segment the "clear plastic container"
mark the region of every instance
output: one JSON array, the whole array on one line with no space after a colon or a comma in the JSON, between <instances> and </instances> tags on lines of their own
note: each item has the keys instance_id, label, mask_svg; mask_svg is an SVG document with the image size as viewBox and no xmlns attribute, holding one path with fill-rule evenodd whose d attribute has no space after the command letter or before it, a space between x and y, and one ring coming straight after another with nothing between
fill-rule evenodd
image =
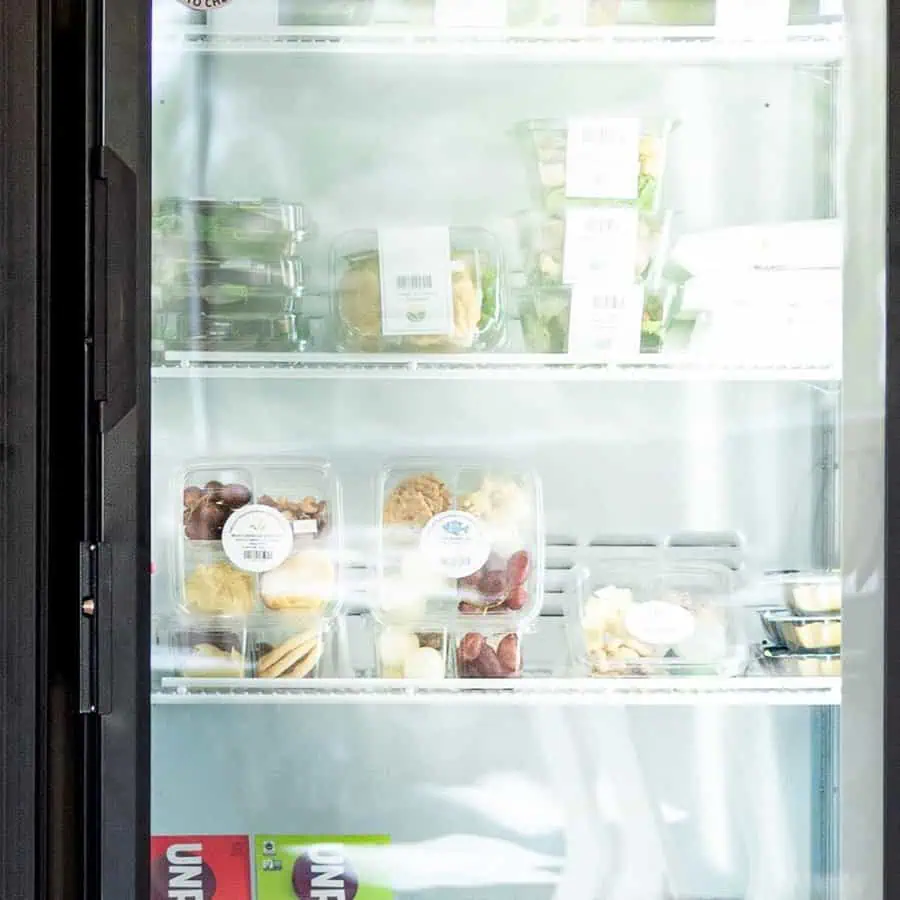
<instances>
[{"instance_id":1,"label":"clear plastic container","mask_svg":"<svg viewBox=\"0 0 900 900\"><path fill-rule=\"evenodd\" d=\"M304 26L315 27L338 26L361 26L369 24L372 14L373 0L278 0L278 24L285 26Z\"/></svg>"},{"instance_id":2,"label":"clear plastic container","mask_svg":"<svg viewBox=\"0 0 900 900\"><path fill-rule=\"evenodd\" d=\"M778 645L797 651L820 650L835 650L840 648L842 635L841 614L798 615L791 611L764 610L759 613L763 624L769 634L774 634Z\"/></svg>"},{"instance_id":3,"label":"clear plastic container","mask_svg":"<svg viewBox=\"0 0 900 900\"><path fill-rule=\"evenodd\" d=\"M208 260L195 257L175 258L157 254L153 260L152 273L152 284L164 304L172 303L179 304L189 299L195 302L204 302L210 306L228 306L256 295L266 297L266 291L278 295L300 296L304 283L304 274L301 260L294 258L282 258L273 262L257 262L247 259Z\"/></svg>"},{"instance_id":4,"label":"clear plastic container","mask_svg":"<svg viewBox=\"0 0 900 900\"><path fill-rule=\"evenodd\" d=\"M320 617L263 614L253 618L248 625L248 647L252 663L251 669L253 677L260 679L298 679L317 676L324 646L324 623Z\"/></svg>"},{"instance_id":5,"label":"clear plastic container","mask_svg":"<svg viewBox=\"0 0 900 900\"><path fill-rule=\"evenodd\" d=\"M607 26L616 24L622 0L508 0L508 24L512 27L556 27Z\"/></svg>"},{"instance_id":6,"label":"clear plastic container","mask_svg":"<svg viewBox=\"0 0 900 900\"><path fill-rule=\"evenodd\" d=\"M300 244L307 235L305 212L301 205L273 200L216 200L205 198L175 198L162 198L154 204L152 222L153 249L155 254L174 259L195 258L207 261L245 259L263 263L278 263L283 257L295 257Z\"/></svg>"},{"instance_id":7,"label":"clear plastic container","mask_svg":"<svg viewBox=\"0 0 900 900\"><path fill-rule=\"evenodd\" d=\"M528 211L517 215L517 223L520 245L525 271L531 283L542 287L560 287L565 285L566 221L565 210L556 216ZM636 280L647 276L657 255L664 253L671 226L671 213L659 215L640 213L637 220L636 248L632 273Z\"/></svg>"},{"instance_id":8,"label":"clear plastic container","mask_svg":"<svg viewBox=\"0 0 900 900\"><path fill-rule=\"evenodd\" d=\"M197 678L244 678L250 675L250 663L247 646L247 634L246 619L240 616L230 617L193 617L175 616L166 621L161 628L162 643L168 648L168 656L161 666L162 673L168 673L178 677Z\"/></svg>"},{"instance_id":9,"label":"clear plastic container","mask_svg":"<svg viewBox=\"0 0 900 900\"><path fill-rule=\"evenodd\" d=\"M567 154L570 124L565 120L549 119L529 120L518 125L518 132L530 160L536 201L550 214L557 214L573 203L632 205L644 212L657 212L660 208L668 140L674 124L671 120L642 119L640 123L640 138L638 144L638 173L634 199L626 201L601 196L583 197L571 196L571 188L567 194ZM599 123L605 118L599 114L595 117ZM611 120L621 117L607 116Z\"/></svg>"},{"instance_id":10,"label":"clear plastic container","mask_svg":"<svg viewBox=\"0 0 900 900\"><path fill-rule=\"evenodd\" d=\"M331 264L335 341L339 350L353 351L459 352L492 350L503 344L506 338L505 265L500 243L489 231L477 228L450 227L450 240L454 330L452 334L413 334L402 336L383 335L378 233L373 230L361 230L345 233L332 246Z\"/></svg>"},{"instance_id":11,"label":"clear plastic container","mask_svg":"<svg viewBox=\"0 0 900 900\"><path fill-rule=\"evenodd\" d=\"M448 633L446 627L433 627L426 624L417 624L412 626L377 626L375 630L377 670L379 677L420 680L439 680L446 677L448 668Z\"/></svg>"},{"instance_id":12,"label":"clear plastic container","mask_svg":"<svg viewBox=\"0 0 900 900\"><path fill-rule=\"evenodd\" d=\"M267 460L232 465L205 463L190 467L181 479L184 529L178 548L176 593L185 612L208 615L247 614L264 608L270 611L329 617L337 613L340 599L339 568L342 535L340 485L329 464L310 460L294 462ZM260 521L268 533L264 541L247 537L247 527L258 531ZM237 513L243 524L231 518Z\"/></svg>"},{"instance_id":13,"label":"clear plastic container","mask_svg":"<svg viewBox=\"0 0 900 900\"><path fill-rule=\"evenodd\" d=\"M575 601L570 608L574 656L594 676L737 675L746 662L747 643L732 605L732 580L728 569L710 564L673 565L635 560L604 564L580 573L576 580Z\"/></svg>"},{"instance_id":14,"label":"clear plastic container","mask_svg":"<svg viewBox=\"0 0 900 900\"><path fill-rule=\"evenodd\" d=\"M208 352L291 352L306 349L309 343L307 324L291 311L278 314L261 314L254 312L222 312L209 310L201 306L191 310L159 310L154 313L153 326L153 338L167 350ZM293 305L293 297L282 297L280 301L287 305Z\"/></svg>"},{"instance_id":15,"label":"clear plastic container","mask_svg":"<svg viewBox=\"0 0 900 900\"><path fill-rule=\"evenodd\" d=\"M571 312L571 287L535 287L520 295L519 310L525 346L529 353L565 353L570 351L569 339ZM640 328L640 353L658 352L663 350L670 309L670 299L668 286L662 292L652 291L646 285L643 290L644 302Z\"/></svg>"},{"instance_id":16,"label":"clear plastic container","mask_svg":"<svg viewBox=\"0 0 900 900\"><path fill-rule=\"evenodd\" d=\"M461 625L455 636L456 675L460 678L499 678L520 677L522 672L522 635L521 628L502 628L485 624L471 626Z\"/></svg>"},{"instance_id":17,"label":"clear plastic container","mask_svg":"<svg viewBox=\"0 0 900 900\"><path fill-rule=\"evenodd\" d=\"M777 578L782 587L785 605L799 615L811 615L840 612L842 603L842 588L840 575L835 573L800 572L781 575Z\"/></svg>"},{"instance_id":18,"label":"clear plastic container","mask_svg":"<svg viewBox=\"0 0 900 900\"><path fill-rule=\"evenodd\" d=\"M841 675L841 653L832 651L806 652L796 652L782 647L764 646L760 648L758 658L762 668L778 674L809 677Z\"/></svg>"},{"instance_id":19,"label":"clear plastic container","mask_svg":"<svg viewBox=\"0 0 900 900\"><path fill-rule=\"evenodd\" d=\"M503 616L519 622L536 616L542 607L544 536L540 486L536 476L505 465L469 465L427 460L388 466L382 473L379 491L379 591L375 613L381 622L398 623L417 621L453 622L460 617Z\"/></svg>"}]
</instances>

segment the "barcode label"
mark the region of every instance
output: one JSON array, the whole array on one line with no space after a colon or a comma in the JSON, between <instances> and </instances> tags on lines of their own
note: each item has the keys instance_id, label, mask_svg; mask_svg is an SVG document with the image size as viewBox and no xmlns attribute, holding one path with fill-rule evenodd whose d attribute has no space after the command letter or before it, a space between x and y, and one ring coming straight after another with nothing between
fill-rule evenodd
<instances>
[{"instance_id":1,"label":"barcode label","mask_svg":"<svg viewBox=\"0 0 900 900\"><path fill-rule=\"evenodd\" d=\"M618 285L632 282L635 276L639 217L636 210L628 208L609 208L605 209L570 209L566 216L563 256L563 279L565 283L574 285L585 281L610 283Z\"/></svg>"},{"instance_id":2,"label":"barcode label","mask_svg":"<svg viewBox=\"0 0 900 900\"><path fill-rule=\"evenodd\" d=\"M248 549L243 551L242 557L246 561L267 561L273 559L273 553L267 550L253 549Z\"/></svg>"},{"instance_id":3,"label":"barcode label","mask_svg":"<svg viewBox=\"0 0 900 900\"><path fill-rule=\"evenodd\" d=\"M571 298L569 352L582 355L588 354L606 358L635 357L640 351L644 293L641 285L599 282L595 283L585 282L572 288Z\"/></svg>"},{"instance_id":4,"label":"barcode label","mask_svg":"<svg viewBox=\"0 0 900 900\"><path fill-rule=\"evenodd\" d=\"M398 291L411 291L432 290L433 286L433 280L431 275L410 275L401 275L397 277L396 282Z\"/></svg>"},{"instance_id":5,"label":"barcode label","mask_svg":"<svg viewBox=\"0 0 900 900\"><path fill-rule=\"evenodd\" d=\"M384 336L439 335L452 335L454 330L449 228L444 227L380 229L378 235L380 260L382 328Z\"/></svg>"},{"instance_id":6,"label":"barcode label","mask_svg":"<svg viewBox=\"0 0 900 900\"><path fill-rule=\"evenodd\" d=\"M612 118L600 119L587 118L573 120L569 123L566 148L566 195L570 197L629 201L637 199L640 168L640 121L635 118Z\"/></svg>"}]
</instances>

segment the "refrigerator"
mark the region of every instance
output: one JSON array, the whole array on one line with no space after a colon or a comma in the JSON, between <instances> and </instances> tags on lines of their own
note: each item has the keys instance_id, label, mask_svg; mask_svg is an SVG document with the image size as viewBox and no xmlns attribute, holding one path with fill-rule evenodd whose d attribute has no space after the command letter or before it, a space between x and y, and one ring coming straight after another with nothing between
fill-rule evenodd
<instances>
[{"instance_id":1,"label":"refrigerator","mask_svg":"<svg viewBox=\"0 0 900 900\"><path fill-rule=\"evenodd\" d=\"M57 526L60 545L78 533L76 638L58 730L69 746L58 775L85 828L68 852L84 898L267 900L358 897L487 900L842 900L896 896L896 626L891 615L895 421L889 158L888 19L884 3L844 0L125 0L53 14L51 285L74 275L75 299L54 338L79 366L55 383L83 401L76 460L59 458L84 487L84 517Z\"/></svg>"}]
</instances>

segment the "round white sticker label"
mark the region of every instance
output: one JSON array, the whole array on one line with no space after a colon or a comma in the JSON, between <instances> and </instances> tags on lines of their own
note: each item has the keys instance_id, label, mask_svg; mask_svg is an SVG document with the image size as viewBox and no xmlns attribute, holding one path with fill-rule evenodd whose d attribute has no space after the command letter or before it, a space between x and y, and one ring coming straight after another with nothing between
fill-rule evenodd
<instances>
[{"instance_id":1,"label":"round white sticker label","mask_svg":"<svg viewBox=\"0 0 900 900\"><path fill-rule=\"evenodd\" d=\"M420 549L431 567L446 578L463 578L481 569L489 557L492 544L482 523L477 517L462 511L448 511L434 516L425 526L420 537Z\"/></svg>"},{"instance_id":2,"label":"round white sticker label","mask_svg":"<svg viewBox=\"0 0 900 900\"><path fill-rule=\"evenodd\" d=\"M693 614L682 606L657 600L650 600L645 602L632 604L624 614L623 625L627 632L640 642L652 645L661 645L670 646L686 640L694 633L695 621Z\"/></svg>"},{"instance_id":3,"label":"round white sticker label","mask_svg":"<svg viewBox=\"0 0 900 900\"><path fill-rule=\"evenodd\" d=\"M215 10L230 4L231 0L178 0L182 5L197 11L208 11Z\"/></svg>"},{"instance_id":4,"label":"round white sticker label","mask_svg":"<svg viewBox=\"0 0 900 900\"><path fill-rule=\"evenodd\" d=\"M230 561L241 570L252 572L266 572L279 566L287 559L293 548L293 535L291 524L276 508L258 504L250 504L237 510L227 519L222 536L223 548Z\"/></svg>"}]
</instances>

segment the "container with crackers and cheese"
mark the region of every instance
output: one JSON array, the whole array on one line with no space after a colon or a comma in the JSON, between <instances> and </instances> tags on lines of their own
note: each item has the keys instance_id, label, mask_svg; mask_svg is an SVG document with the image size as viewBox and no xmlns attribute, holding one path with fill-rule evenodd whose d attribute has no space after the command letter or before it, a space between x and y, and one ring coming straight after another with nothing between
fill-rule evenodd
<instances>
[{"instance_id":1,"label":"container with crackers and cheese","mask_svg":"<svg viewBox=\"0 0 900 900\"><path fill-rule=\"evenodd\" d=\"M417 631L428 631L430 626L458 628L477 618L488 617L500 628L530 622L539 614L542 603L544 556L544 530L540 482L534 473L507 461L470 463L447 459L405 460L383 468L377 493L379 532L378 563L378 588L373 610L376 618L385 625L414 625Z\"/></svg>"},{"instance_id":2,"label":"container with crackers and cheese","mask_svg":"<svg viewBox=\"0 0 900 900\"><path fill-rule=\"evenodd\" d=\"M180 481L182 523L176 533L169 565L175 607L163 626L170 652L165 666L169 675L192 678L299 678L317 674L325 632L340 610L341 500L339 481L330 465L318 460L287 458L232 461L203 461L186 468Z\"/></svg>"}]
</instances>

